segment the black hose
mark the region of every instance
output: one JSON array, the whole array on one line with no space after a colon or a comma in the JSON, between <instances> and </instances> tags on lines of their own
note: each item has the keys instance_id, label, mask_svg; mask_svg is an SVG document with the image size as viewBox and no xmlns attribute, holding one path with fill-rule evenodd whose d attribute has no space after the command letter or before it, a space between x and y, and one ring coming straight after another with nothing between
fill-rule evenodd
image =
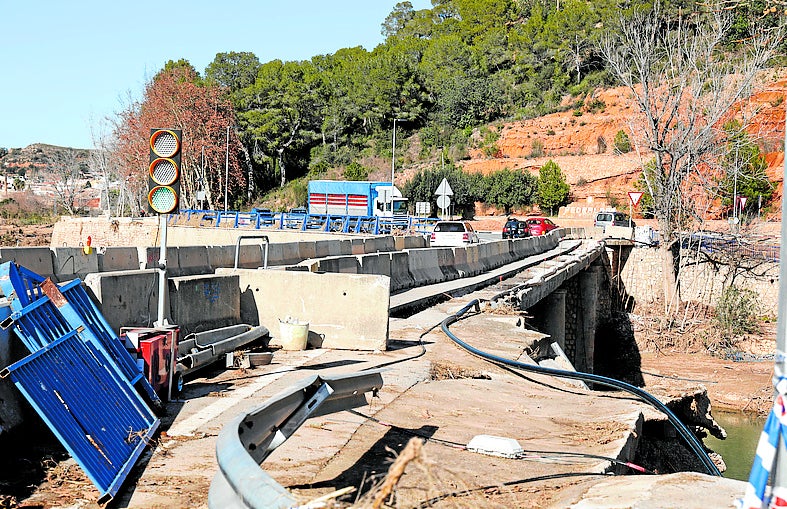
<instances>
[{"instance_id":1,"label":"black hose","mask_svg":"<svg viewBox=\"0 0 787 509\"><path fill-rule=\"evenodd\" d=\"M656 398L645 391L625 382L595 374L569 371L521 363L479 350L466 343L453 334L449 329L450 325L458 321L470 308L474 307L480 312L480 303L479 299L474 299L455 314L448 317L441 323L441 329L452 341L472 354L496 363L512 366L524 370L547 375L580 380L626 391L638 397L666 415L678 432L684 439L689 447L703 464L710 475L721 476L721 474L704 449L702 445L696 437L677 417L669 408Z\"/></svg>"}]
</instances>

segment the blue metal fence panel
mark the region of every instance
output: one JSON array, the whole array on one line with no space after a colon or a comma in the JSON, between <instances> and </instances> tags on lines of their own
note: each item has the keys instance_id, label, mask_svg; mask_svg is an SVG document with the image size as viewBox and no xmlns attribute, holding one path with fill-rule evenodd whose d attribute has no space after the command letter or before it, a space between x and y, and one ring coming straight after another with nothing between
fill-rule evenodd
<instances>
[{"instance_id":1,"label":"blue metal fence panel","mask_svg":"<svg viewBox=\"0 0 787 509\"><path fill-rule=\"evenodd\" d=\"M0 288L11 301L12 313L11 318L16 332L30 351L35 352L73 330L84 329L81 336L92 343L94 347L106 361L108 367L116 371L132 385L136 385L154 405L161 405L160 399L151 385L144 377L136 363L82 287L79 278L59 287L47 279L12 262L0 264Z\"/></svg>"},{"instance_id":2,"label":"blue metal fence panel","mask_svg":"<svg viewBox=\"0 0 787 509\"><path fill-rule=\"evenodd\" d=\"M112 499L159 425L159 421L141 399L134 389L114 371L107 368L103 358L91 342L80 338L78 330L73 330L20 361L6 368L2 375L10 375L13 382L100 491L102 502Z\"/></svg>"}]
</instances>

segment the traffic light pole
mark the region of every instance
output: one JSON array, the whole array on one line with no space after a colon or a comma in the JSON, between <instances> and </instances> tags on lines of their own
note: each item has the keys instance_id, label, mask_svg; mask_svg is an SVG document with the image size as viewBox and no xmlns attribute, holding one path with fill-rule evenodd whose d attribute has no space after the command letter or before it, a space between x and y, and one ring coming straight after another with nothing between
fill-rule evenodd
<instances>
[{"instance_id":1,"label":"traffic light pole","mask_svg":"<svg viewBox=\"0 0 787 509\"><path fill-rule=\"evenodd\" d=\"M167 214L159 214L160 248L160 252L157 270L159 278L158 303L158 319L155 324L156 327L163 327L168 325L166 314L166 308L168 300L168 286L166 266L167 260L166 256L167 242Z\"/></svg>"}]
</instances>

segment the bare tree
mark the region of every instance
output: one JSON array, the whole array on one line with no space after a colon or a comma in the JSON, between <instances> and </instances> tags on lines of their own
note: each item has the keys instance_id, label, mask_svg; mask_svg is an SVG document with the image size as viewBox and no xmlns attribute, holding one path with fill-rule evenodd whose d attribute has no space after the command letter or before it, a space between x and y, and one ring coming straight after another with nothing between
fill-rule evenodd
<instances>
[{"instance_id":1,"label":"bare tree","mask_svg":"<svg viewBox=\"0 0 787 509\"><path fill-rule=\"evenodd\" d=\"M600 51L613 75L630 90L640 114L629 123L638 152L652 153L655 160L654 171L644 172L647 188L653 198L653 212L659 223L665 311L670 302L680 299L676 270L675 249L679 231L693 217L697 217L690 198L693 184L704 180L689 178L718 164L718 150L724 146L724 136L720 134L722 121L739 101L747 97L756 74L766 65L784 35L781 28L756 33L744 41L738 41L733 48L725 47L734 10L713 8L687 16L667 17L657 1L651 10L637 12L629 17L620 19L619 26L612 28L601 40Z\"/></svg>"},{"instance_id":2,"label":"bare tree","mask_svg":"<svg viewBox=\"0 0 787 509\"><path fill-rule=\"evenodd\" d=\"M79 151L69 148L65 148L54 153L48 165L50 172L50 187L53 189L56 203L61 207L69 214L74 214L76 211L75 201L79 192L82 188L83 178L83 170L86 166L84 160Z\"/></svg>"}]
</instances>

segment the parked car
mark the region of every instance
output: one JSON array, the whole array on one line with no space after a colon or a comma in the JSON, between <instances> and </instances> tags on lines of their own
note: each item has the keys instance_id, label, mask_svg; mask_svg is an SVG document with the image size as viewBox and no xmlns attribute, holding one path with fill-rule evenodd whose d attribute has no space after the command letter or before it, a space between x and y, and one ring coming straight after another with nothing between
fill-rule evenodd
<instances>
[{"instance_id":1,"label":"parked car","mask_svg":"<svg viewBox=\"0 0 787 509\"><path fill-rule=\"evenodd\" d=\"M525 221L529 235L534 236L544 235L550 231L551 231L560 227L548 218L542 217L528 217Z\"/></svg>"},{"instance_id":2,"label":"parked car","mask_svg":"<svg viewBox=\"0 0 787 509\"><path fill-rule=\"evenodd\" d=\"M466 245L478 243L480 239L470 223L465 221L438 221L435 225L429 241L431 246L442 246L461 247Z\"/></svg>"},{"instance_id":3,"label":"parked car","mask_svg":"<svg viewBox=\"0 0 787 509\"><path fill-rule=\"evenodd\" d=\"M297 207L289 209L288 214L293 215L303 215L303 216L307 215L307 209L304 207Z\"/></svg>"},{"instance_id":4,"label":"parked car","mask_svg":"<svg viewBox=\"0 0 787 509\"><path fill-rule=\"evenodd\" d=\"M621 212L611 211L601 211L596 214L594 226L604 228L608 226L614 226L633 227L637 225L633 222L635 221L631 221L629 215Z\"/></svg>"},{"instance_id":5,"label":"parked car","mask_svg":"<svg viewBox=\"0 0 787 509\"><path fill-rule=\"evenodd\" d=\"M529 236L529 232L526 223L515 218L509 218L505 224L502 231L502 239L513 239L527 237Z\"/></svg>"}]
</instances>

